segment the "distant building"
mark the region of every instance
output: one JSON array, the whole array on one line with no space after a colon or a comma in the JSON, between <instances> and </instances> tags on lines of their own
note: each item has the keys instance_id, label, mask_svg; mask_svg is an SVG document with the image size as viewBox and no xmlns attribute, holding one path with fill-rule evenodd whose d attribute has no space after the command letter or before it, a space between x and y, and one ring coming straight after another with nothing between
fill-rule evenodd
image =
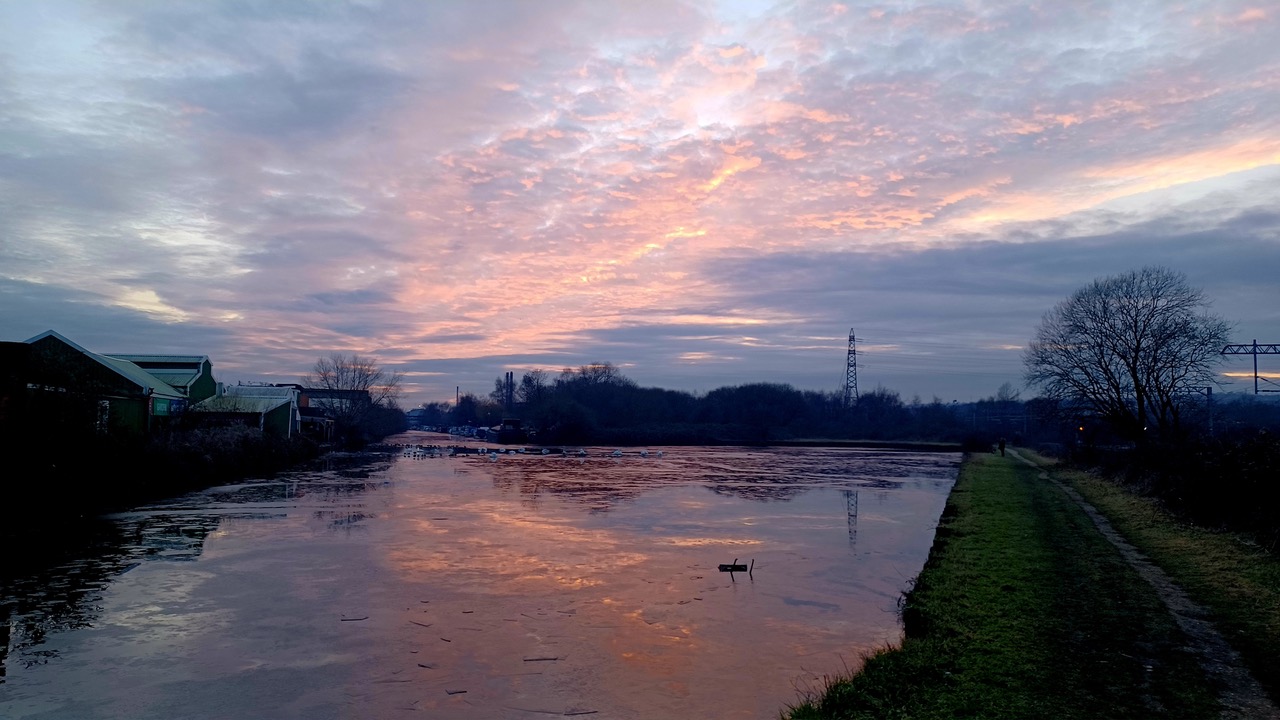
<instances>
[{"instance_id":1,"label":"distant building","mask_svg":"<svg viewBox=\"0 0 1280 720\"><path fill-rule=\"evenodd\" d=\"M284 438L293 437L301 432L302 424L300 409L302 392L295 386L253 385L237 385L233 386L217 386L215 394L193 405L191 409L202 424L239 424L257 428L268 434Z\"/></svg>"},{"instance_id":2,"label":"distant building","mask_svg":"<svg viewBox=\"0 0 1280 720\"><path fill-rule=\"evenodd\" d=\"M487 441L505 444L522 443L528 441L528 434L523 428L521 419L508 417L502 419L501 424L487 429L485 436Z\"/></svg>"},{"instance_id":3,"label":"distant building","mask_svg":"<svg viewBox=\"0 0 1280 720\"><path fill-rule=\"evenodd\" d=\"M322 409L332 418L359 416L373 406L371 394L368 390L348 389L336 389L312 387L303 387L302 392L308 399L309 407Z\"/></svg>"},{"instance_id":4,"label":"distant building","mask_svg":"<svg viewBox=\"0 0 1280 720\"><path fill-rule=\"evenodd\" d=\"M300 409L300 419L302 435L323 444L333 442L335 425L334 420L327 415L323 409L303 405Z\"/></svg>"},{"instance_id":5,"label":"distant building","mask_svg":"<svg viewBox=\"0 0 1280 720\"><path fill-rule=\"evenodd\" d=\"M20 412L49 424L55 424L73 430L92 427L101 432L144 434L169 424L187 408L188 399L184 393L130 361L89 351L52 329L25 341L28 346L21 380L26 389L25 407Z\"/></svg>"},{"instance_id":6,"label":"distant building","mask_svg":"<svg viewBox=\"0 0 1280 720\"><path fill-rule=\"evenodd\" d=\"M428 411L424 408L413 408L406 412L406 418L408 425L411 429L419 429L427 424L428 416Z\"/></svg>"},{"instance_id":7,"label":"distant building","mask_svg":"<svg viewBox=\"0 0 1280 720\"><path fill-rule=\"evenodd\" d=\"M107 357L128 361L168 384L186 397L189 403L193 404L215 395L217 384L212 375L211 362L207 356L157 355L119 354L108 353Z\"/></svg>"}]
</instances>

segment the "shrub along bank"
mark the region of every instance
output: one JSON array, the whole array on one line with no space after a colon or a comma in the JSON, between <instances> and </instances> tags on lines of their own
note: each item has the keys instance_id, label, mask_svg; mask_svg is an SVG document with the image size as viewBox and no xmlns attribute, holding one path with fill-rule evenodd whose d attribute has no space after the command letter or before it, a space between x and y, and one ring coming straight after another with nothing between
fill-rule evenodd
<instances>
[{"instance_id":1,"label":"shrub along bank","mask_svg":"<svg viewBox=\"0 0 1280 720\"><path fill-rule=\"evenodd\" d=\"M1280 549L1280 486L1275 473L1280 466L1280 434L1261 430L1224 438L1190 438L1177 442L1144 447L1112 458L1100 457L1102 473L1122 478L1128 489L1152 498L1173 514L1200 527L1227 530L1244 534L1266 549L1274 552Z\"/></svg>"},{"instance_id":2,"label":"shrub along bank","mask_svg":"<svg viewBox=\"0 0 1280 720\"><path fill-rule=\"evenodd\" d=\"M1215 626L1241 655L1255 677L1273 699L1280 699L1280 556L1257 544L1257 533L1243 532L1238 534L1189 525L1155 498L1136 495L1127 486L1078 469L1054 468L1054 476L1073 485L1087 501L1103 512L1126 539L1170 575L1195 601L1208 609ZM1280 513L1274 503L1254 509L1258 518L1269 514L1272 524ZM1247 454L1225 462L1256 462L1256 455ZM1222 485L1221 493L1233 492L1231 483ZM1254 482L1240 478L1238 484L1249 488ZM1212 508L1199 511L1212 513Z\"/></svg>"},{"instance_id":3,"label":"shrub along bank","mask_svg":"<svg viewBox=\"0 0 1280 720\"><path fill-rule=\"evenodd\" d=\"M233 426L175 431L147 439L86 435L74 439L28 436L26 442L7 444L3 489L12 506L23 510L0 527L0 534L25 534L31 527L52 528L77 522L81 517L119 509L222 482L270 474L319 456L319 447L309 440L275 438L255 428Z\"/></svg>"},{"instance_id":4,"label":"shrub along bank","mask_svg":"<svg viewBox=\"0 0 1280 720\"><path fill-rule=\"evenodd\" d=\"M791 710L789 718L953 718L958 717L1095 718L1208 717L1217 713L1216 699L1194 659L1182 649L1184 639L1158 598L1099 533L1084 512L1053 485L1038 479L1038 471L1012 459L985 454L968 456L943 514L928 561L903 602L904 639L901 645L872 655L857 674L834 681L821 696L814 696Z\"/></svg>"}]
</instances>

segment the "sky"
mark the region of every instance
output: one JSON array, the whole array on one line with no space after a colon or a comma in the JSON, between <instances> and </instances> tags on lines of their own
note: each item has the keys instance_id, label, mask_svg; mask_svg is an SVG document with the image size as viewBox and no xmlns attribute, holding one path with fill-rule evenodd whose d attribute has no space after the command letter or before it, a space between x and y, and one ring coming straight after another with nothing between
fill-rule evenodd
<instances>
[{"instance_id":1,"label":"sky","mask_svg":"<svg viewBox=\"0 0 1280 720\"><path fill-rule=\"evenodd\" d=\"M22 341L51 328L94 352L208 354L222 382L296 382L322 355L361 353L404 375L402 406L488 392L503 373L611 362L640 385L704 392L727 385L769 381L834 392L844 383L850 329L857 337L859 389L966 402L1023 382L1022 351L1051 307L1094 279L1155 264L1183 273L1234 327L1233 342L1280 342L1280 8L1268 2L1137 0L1062 2L720 2L561 0L69 2L0 3L0 340ZM1224 363L1224 390L1253 390L1248 356ZM1280 383L1280 361L1264 355L1258 366Z\"/></svg>"}]
</instances>

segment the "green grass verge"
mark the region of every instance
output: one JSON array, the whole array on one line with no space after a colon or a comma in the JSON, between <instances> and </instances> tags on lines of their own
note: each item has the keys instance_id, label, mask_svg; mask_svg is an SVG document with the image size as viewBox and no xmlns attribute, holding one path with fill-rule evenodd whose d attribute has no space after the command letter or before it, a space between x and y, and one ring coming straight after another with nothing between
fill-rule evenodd
<instances>
[{"instance_id":1,"label":"green grass verge","mask_svg":"<svg viewBox=\"0 0 1280 720\"><path fill-rule=\"evenodd\" d=\"M838 447L886 449L917 450L923 452L959 452L962 448L962 444L958 442L903 440L838 439L824 438L794 438L784 440L762 441L758 445L782 447L823 447L834 448Z\"/></svg>"},{"instance_id":2,"label":"green grass verge","mask_svg":"<svg viewBox=\"0 0 1280 720\"><path fill-rule=\"evenodd\" d=\"M1115 483L1081 471L1053 469L1054 476L1072 484L1084 498L1100 510L1127 539L1181 585L1194 600L1209 609L1213 622L1237 651L1272 698L1280 698L1280 559L1239 536L1202 529L1177 521L1150 498L1138 496Z\"/></svg>"},{"instance_id":3,"label":"green grass verge","mask_svg":"<svg viewBox=\"0 0 1280 720\"><path fill-rule=\"evenodd\" d=\"M1031 468L1010 458L979 454L967 458L944 511L930 556L902 608L906 636L900 647L873 654L856 674L834 681L823 694L792 708L787 716L795 720L814 718L1090 718L1212 717L1219 706L1193 658L1182 649L1182 635L1153 592L1122 559L1073 502Z\"/></svg>"}]
</instances>

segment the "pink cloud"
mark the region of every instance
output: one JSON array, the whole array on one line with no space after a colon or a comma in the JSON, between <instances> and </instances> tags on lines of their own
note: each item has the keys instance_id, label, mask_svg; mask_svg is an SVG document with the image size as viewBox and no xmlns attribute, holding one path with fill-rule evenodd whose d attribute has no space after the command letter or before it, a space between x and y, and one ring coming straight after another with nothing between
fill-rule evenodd
<instances>
[{"instance_id":1,"label":"pink cloud","mask_svg":"<svg viewBox=\"0 0 1280 720\"><path fill-rule=\"evenodd\" d=\"M209 51L170 45L120 54L97 92L113 101L89 104L51 93L31 119L28 138L50 137L50 148L82 146L122 167L120 187L156 177L124 199L71 202L56 194L75 184L54 176L46 190L28 173L30 208L83 207L73 219L31 211L7 237L22 238L26 274L45 283L81 284L140 308L173 308L172 317L230 318L255 336L360 349L362 327L388 327L378 338L418 356L549 351L571 333L614 327L644 315L729 322L747 315L715 309L732 289L713 279L724 255L911 249L1000 234L1022 222L1064 218L1142 193L1169 191L1280 163L1271 139L1280 65L1263 32L1228 28L1227 21L1265 29L1276 17L1261 6L1223 13L1194 3L1147 13L1142 27L1112 26L1074 7L912 5L850 11L851 5L802 4L760 18L718 18L694 3L601 5L570 2L550 8L511 7L511 17L480 17L463 5L413 5L394 21L313 11L331 42L322 46L293 26L273 28L284 41L253 54L214 29L243 28L235 17L220 25L181 24L211 33ZM96 233L126 238L109 243L160 252L177 246L196 282L148 287L105 241L77 242ZM298 302L316 290L373 297L346 322ZM433 327L478 336L464 341L431 341ZM33 81L23 98L42 97ZM108 259L123 269L98 272Z\"/></svg>"}]
</instances>

